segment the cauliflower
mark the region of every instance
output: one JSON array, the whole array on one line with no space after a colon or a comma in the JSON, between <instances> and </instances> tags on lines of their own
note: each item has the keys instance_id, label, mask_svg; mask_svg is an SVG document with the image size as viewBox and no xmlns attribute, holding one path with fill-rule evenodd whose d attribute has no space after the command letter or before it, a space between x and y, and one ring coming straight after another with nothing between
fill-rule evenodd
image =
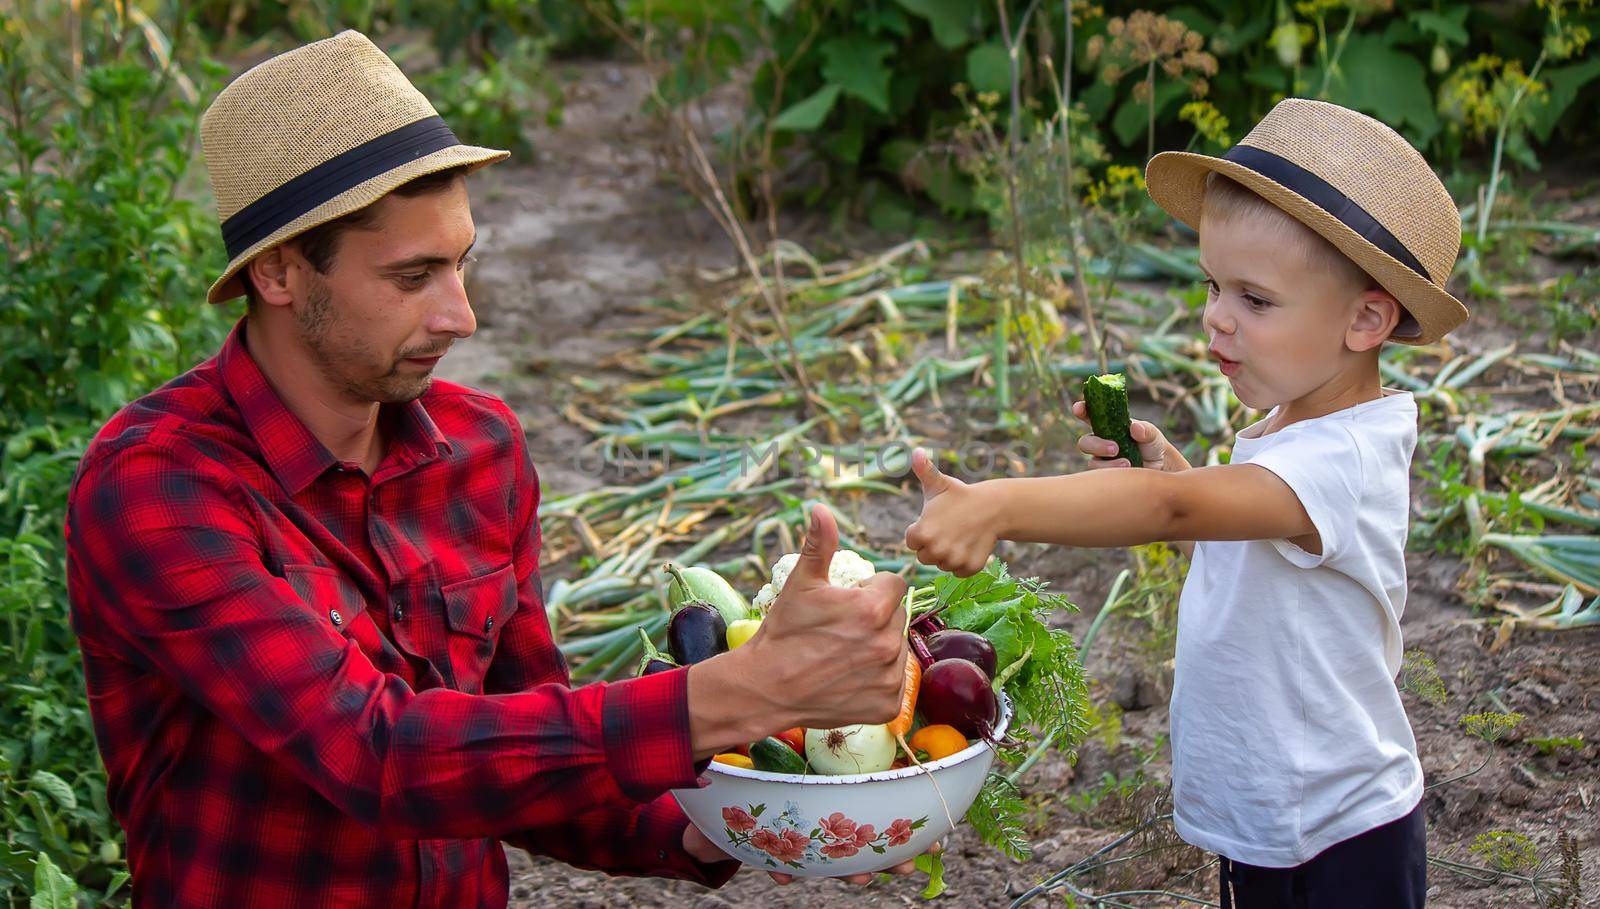
<instances>
[{"instance_id":1,"label":"cauliflower","mask_svg":"<svg viewBox=\"0 0 1600 909\"><path fill-rule=\"evenodd\" d=\"M861 581L871 578L877 571L873 564L854 551L840 549L835 552L829 567L829 583L835 586L852 586ZM766 612L782 590L799 557L798 553L790 553L781 557L772 567L770 583L763 586L753 599L752 604L755 609Z\"/></svg>"}]
</instances>

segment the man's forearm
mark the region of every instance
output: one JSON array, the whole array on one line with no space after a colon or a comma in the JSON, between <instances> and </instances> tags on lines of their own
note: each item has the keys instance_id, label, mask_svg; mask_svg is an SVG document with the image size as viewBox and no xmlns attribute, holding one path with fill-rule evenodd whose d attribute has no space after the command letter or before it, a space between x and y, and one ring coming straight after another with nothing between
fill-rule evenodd
<instances>
[{"instance_id":1,"label":"man's forearm","mask_svg":"<svg viewBox=\"0 0 1600 909\"><path fill-rule=\"evenodd\" d=\"M1135 469L1093 471L1056 477L996 479L981 483L992 502L992 513L998 515L997 536L1001 539L1082 547L1121 547L1172 539L1174 528L1174 486L1172 476L1163 472Z\"/></svg>"},{"instance_id":2,"label":"man's forearm","mask_svg":"<svg viewBox=\"0 0 1600 909\"><path fill-rule=\"evenodd\" d=\"M688 691L691 749L695 760L701 760L761 738L794 725L774 700L763 696L765 689L761 680L746 665L746 654L739 651L730 652L691 666L688 673Z\"/></svg>"}]
</instances>

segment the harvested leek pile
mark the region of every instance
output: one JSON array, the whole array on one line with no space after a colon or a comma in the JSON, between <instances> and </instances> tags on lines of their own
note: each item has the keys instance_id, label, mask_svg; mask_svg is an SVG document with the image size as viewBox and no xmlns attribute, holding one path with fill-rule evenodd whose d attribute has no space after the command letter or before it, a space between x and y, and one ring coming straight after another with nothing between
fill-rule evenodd
<instances>
[{"instance_id":1,"label":"harvested leek pile","mask_svg":"<svg viewBox=\"0 0 1600 909\"><path fill-rule=\"evenodd\" d=\"M565 417L592 433L591 453L615 460L652 452L647 478L544 500L540 513L546 536L547 610L577 678L619 678L637 666L643 651L641 634L660 644L670 615L657 571L663 562L704 566L750 590L779 553L794 551L809 502L827 501L840 519L841 544L883 569L905 571L916 586L930 583L932 574L908 561L896 538L872 540L849 516L876 497L905 495L905 462L913 444L940 437L935 417L961 400L998 400L997 389L1050 379L1063 398L1094 394L1084 381L1107 372L1124 374L1137 416L1186 424L1171 437L1201 439L1186 452L1195 464L1224 462L1233 431L1252 420L1206 357L1197 312L1176 292L1100 314L1108 345L1105 369L1092 352L1061 343L1026 349L1052 323L1057 340L1079 335L1070 300L1028 294L1028 305L1007 306L1016 323L997 332L995 299L1007 291L991 274L938 274L921 243L909 243L862 262L820 263L789 243L778 250L793 273L785 282L790 304L782 324L757 305L754 286L736 286L716 304L661 303L664 327L640 334L635 350L606 365L636 377L616 385L578 377ZM1443 346L1391 348L1383 363L1386 384L1414 392L1424 413L1416 470L1425 505L1416 517L1414 538L1456 551L1482 568L1490 592L1548 595L1549 606L1514 618L1559 627L1596 620L1600 609L1586 602L1600 594L1600 482L1587 452L1597 440L1600 354L1569 345L1552 354L1500 349L1466 352ZM1188 279L1192 265L1181 252L1140 257L1134 279ZM999 420L982 429L987 440L1027 431L1028 420ZM889 457L839 458L845 440L859 449L893 452ZM1541 479L1523 489L1514 484L1536 473Z\"/></svg>"}]
</instances>

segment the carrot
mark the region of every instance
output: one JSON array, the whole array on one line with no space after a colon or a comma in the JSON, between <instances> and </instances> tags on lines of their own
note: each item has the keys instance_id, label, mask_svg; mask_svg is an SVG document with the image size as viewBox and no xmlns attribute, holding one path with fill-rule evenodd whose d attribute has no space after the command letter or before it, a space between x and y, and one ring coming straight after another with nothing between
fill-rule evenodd
<instances>
[{"instance_id":1,"label":"carrot","mask_svg":"<svg viewBox=\"0 0 1600 909\"><path fill-rule=\"evenodd\" d=\"M912 725L918 693L922 676L922 666L915 653L908 652L904 672L904 681L901 705L899 713L888 725L889 731L898 738L909 731Z\"/></svg>"}]
</instances>

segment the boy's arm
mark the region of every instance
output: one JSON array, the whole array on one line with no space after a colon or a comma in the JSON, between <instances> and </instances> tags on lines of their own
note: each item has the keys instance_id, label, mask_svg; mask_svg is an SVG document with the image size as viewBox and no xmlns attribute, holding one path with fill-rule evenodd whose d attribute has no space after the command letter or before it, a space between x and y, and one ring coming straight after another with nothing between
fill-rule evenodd
<instances>
[{"instance_id":1,"label":"boy's arm","mask_svg":"<svg viewBox=\"0 0 1600 909\"><path fill-rule=\"evenodd\" d=\"M999 539L1086 547L1126 546L1167 540L1217 540L1294 539L1307 551L1317 552L1316 528L1293 490L1273 472L1251 463L1190 469L1181 473L1142 471L1105 471L1032 479L1001 479L982 484L985 496L993 499Z\"/></svg>"},{"instance_id":2,"label":"boy's arm","mask_svg":"<svg viewBox=\"0 0 1600 909\"><path fill-rule=\"evenodd\" d=\"M1169 442L1155 424L1141 420L1131 420L1129 427L1130 435L1138 447L1144 469L1175 473L1189 470L1192 466L1178 449ZM1091 433L1079 437L1078 450L1089 457L1087 467L1091 470L1125 468L1131 467L1129 460L1119 456L1120 448L1118 444ZM1081 421L1092 429L1085 401L1079 400L1072 405L1072 413ZM1193 540L1168 541L1187 558L1192 558L1194 546Z\"/></svg>"},{"instance_id":3,"label":"boy's arm","mask_svg":"<svg viewBox=\"0 0 1600 909\"><path fill-rule=\"evenodd\" d=\"M1271 471L1253 464L1225 465L1171 473L1148 470L1098 470L1058 477L990 480L970 485L941 473L922 454L913 461L925 493L922 517L907 531L906 543L922 561L964 576L981 571L998 539L1087 547L1123 547L1158 541L1201 540L1289 539L1310 553L1321 550L1314 524L1291 487Z\"/></svg>"}]
</instances>

